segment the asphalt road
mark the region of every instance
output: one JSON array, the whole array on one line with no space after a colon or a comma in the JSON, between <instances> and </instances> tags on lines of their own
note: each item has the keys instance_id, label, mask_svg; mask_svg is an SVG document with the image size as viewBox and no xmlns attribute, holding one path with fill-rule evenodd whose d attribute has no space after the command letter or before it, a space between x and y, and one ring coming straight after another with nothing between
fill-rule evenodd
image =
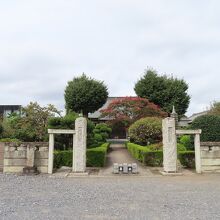
<instances>
[{"instance_id":1,"label":"asphalt road","mask_svg":"<svg viewBox=\"0 0 220 220\"><path fill-rule=\"evenodd\" d=\"M101 219L139 219L213 219L220 219L220 175L202 175L171 177L158 176L154 177L121 176L113 177L95 177L55 178L47 175L31 176L21 176L0 174L0 219L26 220L35 219L92 219L96 220Z\"/></svg>"}]
</instances>

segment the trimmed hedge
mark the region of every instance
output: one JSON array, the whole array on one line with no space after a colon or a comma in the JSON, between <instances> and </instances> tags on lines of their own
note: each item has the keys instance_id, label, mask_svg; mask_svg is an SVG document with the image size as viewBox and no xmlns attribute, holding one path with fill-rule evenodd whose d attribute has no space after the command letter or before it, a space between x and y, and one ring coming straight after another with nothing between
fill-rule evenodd
<instances>
[{"instance_id":1,"label":"trimmed hedge","mask_svg":"<svg viewBox=\"0 0 220 220\"><path fill-rule=\"evenodd\" d=\"M184 166L188 168L195 168L195 152L193 151L185 151L181 152L178 152L178 157L180 161L180 163Z\"/></svg>"},{"instance_id":2,"label":"trimmed hedge","mask_svg":"<svg viewBox=\"0 0 220 220\"><path fill-rule=\"evenodd\" d=\"M86 156L87 160L86 162L88 167L102 167L105 165L106 155L110 144L108 143L104 143L99 147L87 149ZM54 167L57 168L61 167L62 166L66 166L71 167L72 165L73 150L67 150L65 151L55 151L54 154Z\"/></svg>"},{"instance_id":3,"label":"trimmed hedge","mask_svg":"<svg viewBox=\"0 0 220 220\"><path fill-rule=\"evenodd\" d=\"M127 148L133 157L142 163L147 166L162 166L163 164L163 153L162 149L160 150L153 150L151 149L156 149L154 145L154 148L153 145L146 146L142 146L132 143L126 143ZM178 150L178 157L182 165L188 168L194 168L195 166L195 155L194 151L182 151ZM160 145L162 144L157 144ZM186 148L181 148L184 149Z\"/></svg>"},{"instance_id":4,"label":"trimmed hedge","mask_svg":"<svg viewBox=\"0 0 220 220\"><path fill-rule=\"evenodd\" d=\"M72 166L72 162L73 152L72 150L67 150L63 151L54 151L54 167L57 168L62 167L60 166L64 166L71 167Z\"/></svg>"},{"instance_id":5,"label":"trimmed hedge","mask_svg":"<svg viewBox=\"0 0 220 220\"><path fill-rule=\"evenodd\" d=\"M108 149L108 145L110 144L106 143L104 145L103 143L100 147L92 148L88 149L86 154L87 158L87 166L90 167L103 167L105 164L107 151Z\"/></svg>"},{"instance_id":6,"label":"trimmed hedge","mask_svg":"<svg viewBox=\"0 0 220 220\"><path fill-rule=\"evenodd\" d=\"M157 151L153 151L145 152L144 155L144 164L147 166L154 166L152 167L156 166L159 167L163 165L163 151L159 150Z\"/></svg>"},{"instance_id":7,"label":"trimmed hedge","mask_svg":"<svg viewBox=\"0 0 220 220\"><path fill-rule=\"evenodd\" d=\"M141 162L142 163L148 166L162 166L163 158L163 154L162 150L153 150L151 149L155 149L155 145L143 146L137 144L131 143L127 143L126 145L128 150L134 158Z\"/></svg>"}]
</instances>

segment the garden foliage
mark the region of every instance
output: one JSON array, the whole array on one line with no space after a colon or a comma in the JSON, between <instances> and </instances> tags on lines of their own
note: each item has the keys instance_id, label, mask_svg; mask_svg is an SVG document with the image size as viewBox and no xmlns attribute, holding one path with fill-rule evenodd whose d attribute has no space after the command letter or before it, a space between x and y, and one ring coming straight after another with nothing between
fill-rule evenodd
<instances>
[{"instance_id":1,"label":"garden foliage","mask_svg":"<svg viewBox=\"0 0 220 220\"><path fill-rule=\"evenodd\" d=\"M101 123L96 125L93 131L94 137L94 141L93 145L96 145L97 146L102 144L105 143L107 138L109 138L109 136L112 131L112 129L105 123Z\"/></svg>"},{"instance_id":2,"label":"garden foliage","mask_svg":"<svg viewBox=\"0 0 220 220\"><path fill-rule=\"evenodd\" d=\"M194 149L194 142L191 136L189 135L182 135L179 139L179 144L183 145L187 150L191 150Z\"/></svg>"},{"instance_id":3,"label":"garden foliage","mask_svg":"<svg viewBox=\"0 0 220 220\"><path fill-rule=\"evenodd\" d=\"M55 129L74 129L75 127L75 121L78 116L79 118L79 115L77 113L73 112L69 112L68 114L63 117L59 116L61 117L53 117L49 119L48 124L48 128Z\"/></svg>"},{"instance_id":4,"label":"garden foliage","mask_svg":"<svg viewBox=\"0 0 220 220\"><path fill-rule=\"evenodd\" d=\"M191 127L193 129L202 129L201 140L203 142L207 142L209 141L216 142L220 141L220 116L212 115L204 115L198 117L192 122Z\"/></svg>"},{"instance_id":5,"label":"garden foliage","mask_svg":"<svg viewBox=\"0 0 220 220\"><path fill-rule=\"evenodd\" d=\"M31 102L28 106L22 108L21 110L21 114L17 114L13 113L3 120L2 124L3 128L3 132L2 137L5 138L12 138L18 139L22 141L44 141L48 138L47 131L47 124L50 117L54 117L56 114L60 114L60 113L53 105L49 105L46 107L41 107L38 103L34 102L36 103Z\"/></svg>"},{"instance_id":6,"label":"garden foliage","mask_svg":"<svg viewBox=\"0 0 220 220\"><path fill-rule=\"evenodd\" d=\"M137 144L131 143L127 143L126 145L128 150L134 158L141 162L142 163L147 166L162 166L163 162L163 155L162 144L160 143L152 145L145 146L141 146ZM185 148L182 148L178 147L178 157L182 165L189 168L194 168L195 164L195 155L194 151L186 151Z\"/></svg>"},{"instance_id":7,"label":"garden foliage","mask_svg":"<svg viewBox=\"0 0 220 220\"><path fill-rule=\"evenodd\" d=\"M103 167L105 164L106 156L109 145L109 143L105 143L98 147L87 149L86 156L86 162L88 167ZM72 165L73 151L71 150L66 150L64 151L55 151L54 154L54 167L58 168L62 166L66 166L71 167Z\"/></svg>"},{"instance_id":8,"label":"garden foliage","mask_svg":"<svg viewBox=\"0 0 220 220\"><path fill-rule=\"evenodd\" d=\"M159 142L162 140L162 122L161 118L151 117L148 117L140 119L132 124L129 128L129 135L131 142L133 142L137 144L144 145L150 144L154 143Z\"/></svg>"}]
</instances>

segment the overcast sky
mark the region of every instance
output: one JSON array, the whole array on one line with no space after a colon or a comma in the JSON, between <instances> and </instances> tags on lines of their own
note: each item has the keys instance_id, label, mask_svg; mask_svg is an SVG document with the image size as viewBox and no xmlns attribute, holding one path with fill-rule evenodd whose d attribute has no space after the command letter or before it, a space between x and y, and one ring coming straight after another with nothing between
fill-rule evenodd
<instances>
[{"instance_id":1,"label":"overcast sky","mask_svg":"<svg viewBox=\"0 0 220 220\"><path fill-rule=\"evenodd\" d=\"M84 72L91 77L104 81L109 89L110 96L126 96L135 95L133 88L136 81L140 78L147 67L155 68L160 74L171 74L179 78L184 78L189 85L189 93L191 97L191 103L187 114L202 111L214 100L220 100L220 72L219 68L220 62L220 0L214 0L118 0L11 0L0 0L0 104L20 104L25 105L32 101L36 101L43 105L50 103L60 109L64 109L64 91L67 81Z\"/></svg>"}]
</instances>

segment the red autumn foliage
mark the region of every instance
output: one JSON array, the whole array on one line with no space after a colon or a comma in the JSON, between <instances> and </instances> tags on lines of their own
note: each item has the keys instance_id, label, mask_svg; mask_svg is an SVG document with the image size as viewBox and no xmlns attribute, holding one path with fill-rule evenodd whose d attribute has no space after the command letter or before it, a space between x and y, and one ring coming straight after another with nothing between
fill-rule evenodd
<instances>
[{"instance_id":1,"label":"red autumn foliage","mask_svg":"<svg viewBox=\"0 0 220 220\"><path fill-rule=\"evenodd\" d=\"M107 108L102 110L102 117L105 117L111 119L110 123L114 123L117 121L122 121L126 128L130 126L132 123L141 118L146 117L166 117L167 113L162 111L159 106L158 106L151 102L147 99L138 97L121 97L123 98L119 98L112 101Z\"/></svg>"}]
</instances>

